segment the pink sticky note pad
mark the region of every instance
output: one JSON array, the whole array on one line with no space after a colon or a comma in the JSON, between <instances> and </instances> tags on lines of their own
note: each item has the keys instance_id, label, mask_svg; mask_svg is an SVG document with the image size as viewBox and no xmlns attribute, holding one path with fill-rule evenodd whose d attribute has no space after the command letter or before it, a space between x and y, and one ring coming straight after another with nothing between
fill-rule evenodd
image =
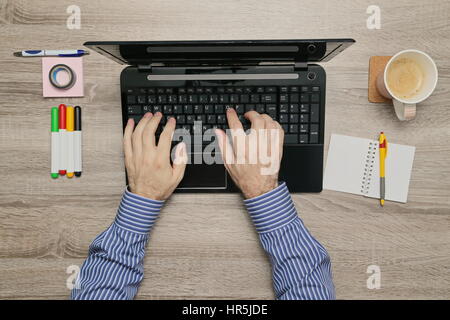
<instances>
[{"instance_id":1,"label":"pink sticky note pad","mask_svg":"<svg viewBox=\"0 0 450 320\"><path fill-rule=\"evenodd\" d=\"M43 97L84 97L83 72L83 63L82 57L42 57L42 69L43 91ZM58 64L64 64L70 67L76 75L76 79L75 83L71 88L67 89L60 89L53 86L50 82L49 77L49 73L52 67Z\"/></svg>"}]
</instances>

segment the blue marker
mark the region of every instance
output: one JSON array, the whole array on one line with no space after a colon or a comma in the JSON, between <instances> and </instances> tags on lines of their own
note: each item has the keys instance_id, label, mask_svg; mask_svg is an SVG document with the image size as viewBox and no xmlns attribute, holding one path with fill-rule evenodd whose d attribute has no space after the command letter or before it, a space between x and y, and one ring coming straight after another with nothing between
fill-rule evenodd
<instances>
[{"instance_id":1,"label":"blue marker","mask_svg":"<svg viewBox=\"0 0 450 320\"><path fill-rule=\"evenodd\" d=\"M16 52L15 51L14 56L21 57L51 57L49 56L56 57L80 57L84 55L88 55L89 53L88 51L84 50L25 50L27 51Z\"/></svg>"}]
</instances>

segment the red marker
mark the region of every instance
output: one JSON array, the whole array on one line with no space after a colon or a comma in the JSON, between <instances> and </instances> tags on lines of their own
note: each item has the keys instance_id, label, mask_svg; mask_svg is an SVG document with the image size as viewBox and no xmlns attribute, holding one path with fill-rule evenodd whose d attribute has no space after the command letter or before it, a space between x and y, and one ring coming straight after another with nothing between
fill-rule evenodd
<instances>
[{"instance_id":1,"label":"red marker","mask_svg":"<svg viewBox=\"0 0 450 320\"><path fill-rule=\"evenodd\" d=\"M66 173L68 161L67 155L68 151L67 149L68 145L68 139L66 131L66 105L62 104L60 105L59 106L59 129L60 137L59 141L60 143L60 158L59 165L60 163L59 174L61 175L65 175Z\"/></svg>"}]
</instances>

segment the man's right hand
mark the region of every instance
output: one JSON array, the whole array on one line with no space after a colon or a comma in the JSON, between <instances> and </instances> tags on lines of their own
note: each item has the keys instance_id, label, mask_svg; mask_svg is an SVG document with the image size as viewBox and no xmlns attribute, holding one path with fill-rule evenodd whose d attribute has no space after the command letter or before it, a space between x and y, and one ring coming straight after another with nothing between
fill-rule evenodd
<instances>
[{"instance_id":1,"label":"man's right hand","mask_svg":"<svg viewBox=\"0 0 450 320\"><path fill-rule=\"evenodd\" d=\"M247 112L245 116L251 123L251 133L247 135L243 130L242 124L238 118L235 110L231 108L227 110L227 117L233 143L230 142L228 137L223 130L216 130L216 134L218 138L219 145L226 169L235 183L241 190L246 199L253 198L268 192L278 186L278 175L283 149L284 132L279 123L275 121L266 114L260 114L254 111ZM260 155L264 155L270 159L270 163L265 163Z\"/></svg>"},{"instance_id":2,"label":"man's right hand","mask_svg":"<svg viewBox=\"0 0 450 320\"><path fill-rule=\"evenodd\" d=\"M156 145L155 133L163 115L159 112L154 115L150 113L146 113L140 121L133 133L134 123L134 119L129 119L124 134L124 141L125 163L127 171L129 183L129 188L131 192L154 200L166 200L173 192L183 178L184 173L187 161L186 145L182 142L177 145L173 165L171 165L170 160L171 142L175 127L176 122L174 118L170 118L164 128Z\"/></svg>"}]
</instances>

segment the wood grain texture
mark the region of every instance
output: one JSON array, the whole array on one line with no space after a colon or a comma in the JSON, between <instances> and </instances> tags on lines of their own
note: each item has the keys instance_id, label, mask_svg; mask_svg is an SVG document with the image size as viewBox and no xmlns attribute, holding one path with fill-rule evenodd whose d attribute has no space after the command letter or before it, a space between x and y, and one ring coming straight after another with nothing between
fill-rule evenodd
<instances>
[{"instance_id":1,"label":"wood grain texture","mask_svg":"<svg viewBox=\"0 0 450 320\"><path fill-rule=\"evenodd\" d=\"M293 196L301 217L310 230L328 250L332 258L334 277L338 299L450 299L450 48L450 1L378 1L381 11L381 30L366 29L367 8L373 1L237 1L206 0L190 1L149 0L121 1L75 1L81 8L81 30L68 30L66 9L73 1L0 0L0 169L0 299L67 299L66 270L71 265L82 265L91 240L112 223L124 186L119 81L120 66L95 53L84 59L86 97L77 99L43 99L41 89L41 65L39 60L13 58L12 51L34 48L81 48L83 42L91 40L249 39L314 38L353 37L358 41L355 45L325 65L327 72L326 150L331 132L373 138L382 129L394 142L417 146L408 204L389 203L382 209L371 199L329 191L318 194L297 194ZM209 199L203 195L176 194L167 204L152 234L145 263L145 278L138 295L138 299L232 298L269 299L273 297L269 265L238 194L214 195L214 211ZM435 58L439 71L438 86L433 96L419 106L416 120L406 123L397 121L392 107L386 104L370 104L367 100L368 57L375 55L389 55L406 48L422 49ZM84 107L83 139L84 173L81 179L51 181L49 175L49 107L63 102L80 104ZM366 269L371 263L381 267L381 290L368 290Z\"/></svg>"}]
</instances>

